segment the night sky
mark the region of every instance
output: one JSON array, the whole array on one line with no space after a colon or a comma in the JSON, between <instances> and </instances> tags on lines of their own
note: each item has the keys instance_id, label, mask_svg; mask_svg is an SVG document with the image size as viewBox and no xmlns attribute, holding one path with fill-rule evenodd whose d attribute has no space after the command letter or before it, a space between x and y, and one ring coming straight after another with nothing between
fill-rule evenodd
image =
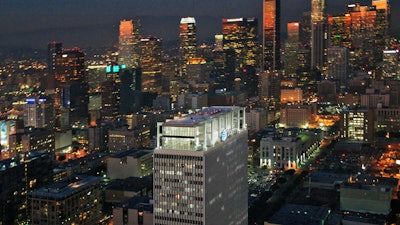
<instances>
[{"instance_id":1,"label":"night sky","mask_svg":"<svg viewBox=\"0 0 400 225\"><path fill-rule=\"evenodd\" d=\"M121 19L141 19L141 36L154 35L167 41L177 40L179 33L179 21L181 17L194 16L197 22L198 38L200 42L211 38L217 33L221 33L221 18L246 17L258 17L261 24L262 12L262 0L122 0L36 0L32 1L20 0L1 0L0 5L0 49L7 47L22 47L45 48L48 42L53 40L63 42L65 47L70 47L74 46L85 47L111 46L117 44L118 30L118 24ZM282 28L286 27L286 22L300 21L302 12L310 10L312 0L281 0L281 10ZM346 0L326 0L328 5L328 13L337 14L345 11L345 4L358 2L362 5L371 5L371 0L350 1ZM392 0L392 32L395 36L400 37L400 24L395 22L400 21L400 0Z\"/></svg>"}]
</instances>

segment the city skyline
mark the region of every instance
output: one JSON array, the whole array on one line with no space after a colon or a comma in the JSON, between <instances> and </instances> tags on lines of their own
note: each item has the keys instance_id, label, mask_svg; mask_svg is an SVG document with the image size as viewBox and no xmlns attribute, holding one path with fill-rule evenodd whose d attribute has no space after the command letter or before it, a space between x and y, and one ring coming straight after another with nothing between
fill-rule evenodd
<instances>
[{"instance_id":1,"label":"city skyline","mask_svg":"<svg viewBox=\"0 0 400 225\"><path fill-rule=\"evenodd\" d=\"M242 1L236 0L232 1L222 0L214 3L209 0L203 2L175 0L167 3L157 0L147 2L115 1L111 3L101 0L88 2L72 1L55 3L43 0L32 2L12 1L0 3L0 18L3 22L0 26L0 49L8 47L22 47L45 48L47 43L54 40L63 42L66 46L93 47L117 45L118 41L118 29L119 21L125 19L141 19L141 36L153 35L161 38L166 42L179 40L179 22L181 17L194 16L198 25L198 36L199 44L204 41L212 39L216 33L221 33L222 18L251 17L262 18L262 0ZM287 23L300 21L302 12L311 10L311 0L288 0L281 3L281 27L284 32ZM345 4L356 3L363 5L371 5L371 0L352 1L346 0L327 2L327 13L339 13L345 11ZM392 21L400 20L400 2L391 1ZM399 37L400 31L400 26L392 23L392 34Z\"/></svg>"}]
</instances>

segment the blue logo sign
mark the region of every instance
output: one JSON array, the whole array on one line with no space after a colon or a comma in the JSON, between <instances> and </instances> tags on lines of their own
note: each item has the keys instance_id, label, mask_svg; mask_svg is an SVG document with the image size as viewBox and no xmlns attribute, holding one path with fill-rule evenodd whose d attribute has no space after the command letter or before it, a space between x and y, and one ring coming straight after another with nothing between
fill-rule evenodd
<instances>
[{"instance_id":1,"label":"blue logo sign","mask_svg":"<svg viewBox=\"0 0 400 225\"><path fill-rule=\"evenodd\" d=\"M228 135L227 130L223 130L221 134L221 140L224 141L227 139Z\"/></svg>"}]
</instances>

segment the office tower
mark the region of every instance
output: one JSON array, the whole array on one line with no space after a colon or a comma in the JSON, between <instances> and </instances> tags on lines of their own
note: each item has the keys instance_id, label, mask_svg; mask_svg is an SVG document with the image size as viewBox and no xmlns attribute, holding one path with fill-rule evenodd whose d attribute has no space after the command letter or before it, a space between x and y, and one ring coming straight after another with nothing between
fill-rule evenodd
<instances>
[{"instance_id":1,"label":"office tower","mask_svg":"<svg viewBox=\"0 0 400 225\"><path fill-rule=\"evenodd\" d=\"M142 84L142 88L144 92L156 92L161 94L162 90L161 82L162 76L161 72L162 68L162 40L158 38L149 36L151 37L141 39L141 50L142 56L141 54Z\"/></svg>"},{"instance_id":2,"label":"office tower","mask_svg":"<svg viewBox=\"0 0 400 225\"><path fill-rule=\"evenodd\" d=\"M298 55L301 44L300 43L300 23L298 22L292 22L287 24L288 37L285 43L285 56L284 61L285 77L287 78L292 77L296 77L297 79L297 70L299 66L299 64Z\"/></svg>"},{"instance_id":3,"label":"office tower","mask_svg":"<svg viewBox=\"0 0 400 225\"><path fill-rule=\"evenodd\" d=\"M376 35L376 39L379 44L388 44L388 43L390 36L390 32L391 12L390 7L389 0L372 0L372 6L376 7L377 14L375 30Z\"/></svg>"},{"instance_id":4,"label":"office tower","mask_svg":"<svg viewBox=\"0 0 400 225\"><path fill-rule=\"evenodd\" d=\"M370 67L374 67L377 63L382 62L382 54L383 48L382 44L378 44L375 33L375 29L377 16L377 12L375 7L367 6L362 6L358 4L348 4L347 7L347 14L349 14L351 18L351 22L350 26L351 32L351 42L353 49L353 54L354 59L351 59L352 63L350 64L356 69L369 69Z\"/></svg>"},{"instance_id":5,"label":"office tower","mask_svg":"<svg viewBox=\"0 0 400 225\"><path fill-rule=\"evenodd\" d=\"M53 129L54 123L54 106L51 98L47 96L40 97L38 96L33 96L25 99L24 110L24 127L46 128Z\"/></svg>"},{"instance_id":6,"label":"office tower","mask_svg":"<svg viewBox=\"0 0 400 225\"><path fill-rule=\"evenodd\" d=\"M321 71L325 70L326 62L326 58L328 43L328 27L326 22L325 13L325 0L312 0L311 5L311 63L311 67L317 69Z\"/></svg>"},{"instance_id":7,"label":"office tower","mask_svg":"<svg viewBox=\"0 0 400 225\"><path fill-rule=\"evenodd\" d=\"M222 19L223 46L224 50L233 49L235 54L235 73L237 73L245 68L249 66L255 67L259 66L259 61L258 57L259 53L258 38L258 20L255 18L234 18L230 19Z\"/></svg>"},{"instance_id":8,"label":"office tower","mask_svg":"<svg viewBox=\"0 0 400 225\"><path fill-rule=\"evenodd\" d=\"M119 92L120 99L119 114L122 115L126 115L140 110L142 106L142 86L141 88L142 83L141 78L142 80L142 75L141 68L127 68L120 70L119 75L120 82L119 85L120 94Z\"/></svg>"},{"instance_id":9,"label":"office tower","mask_svg":"<svg viewBox=\"0 0 400 225\"><path fill-rule=\"evenodd\" d=\"M55 85L55 78L54 73L55 75L55 59L56 55L60 53L62 50L62 43L53 41L55 42L52 42L48 43L47 47L48 51L47 62L47 74L46 74L42 77L41 78L41 87L46 90L46 93L54 93Z\"/></svg>"},{"instance_id":10,"label":"office tower","mask_svg":"<svg viewBox=\"0 0 400 225\"><path fill-rule=\"evenodd\" d=\"M56 41L48 43L48 59L47 57L48 68L47 66L49 74L54 74L55 60L55 56L56 54L61 52L62 50L62 43L60 42L54 42Z\"/></svg>"},{"instance_id":11,"label":"office tower","mask_svg":"<svg viewBox=\"0 0 400 225\"><path fill-rule=\"evenodd\" d=\"M87 78L85 72L84 59L84 55L83 51L76 47L69 49L65 49L55 55L55 75L56 83L55 106L56 116L57 114L56 127L61 130L61 120L68 120L70 125L75 124L88 125L88 89ZM60 113L65 109L66 114ZM63 118L64 115L69 118Z\"/></svg>"},{"instance_id":12,"label":"office tower","mask_svg":"<svg viewBox=\"0 0 400 225\"><path fill-rule=\"evenodd\" d=\"M126 126L120 129L112 130L111 129L108 133L108 146L109 152L114 153L115 153L131 149L131 148L138 147L149 146L150 144L150 131L149 127L139 127L135 129L128 129Z\"/></svg>"},{"instance_id":13,"label":"office tower","mask_svg":"<svg viewBox=\"0 0 400 225\"><path fill-rule=\"evenodd\" d=\"M140 21L126 20L121 20L119 28L119 48L118 63L121 65L125 64L128 67L133 67L135 68L140 66L140 36L139 31L140 25Z\"/></svg>"},{"instance_id":14,"label":"office tower","mask_svg":"<svg viewBox=\"0 0 400 225\"><path fill-rule=\"evenodd\" d=\"M323 22L325 19L325 0L311 0L311 23Z\"/></svg>"},{"instance_id":15,"label":"office tower","mask_svg":"<svg viewBox=\"0 0 400 225\"><path fill-rule=\"evenodd\" d=\"M328 48L328 66L327 73L329 78L334 80L338 89L337 91L341 93L345 93L347 91L348 83L348 77L349 71L348 67L349 57L349 53L348 48L344 47L333 46Z\"/></svg>"},{"instance_id":16,"label":"office tower","mask_svg":"<svg viewBox=\"0 0 400 225\"><path fill-rule=\"evenodd\" d=\"M350 14L341 14L339 15L329 15L328 18L328 23L330 27L330 44L331 46L335 46L351 48L351 18Z\"/></svg>"},{"instance_id":17,"label":"office tower","mask_svg":"<svg viewBox=\"0 0 400 225\"><path fill-rule=\"evenodd\" d=\"M97 177L81 176L76 176L57 182L53 183L30 193L31 224L35 225L46 224L62 224L69 225L78 224L85 225L98 224L102 216L101 211L102 202L101 195L101 178Z\"/></svg>"},{"instance_id":18,"label":"office tower","mask_svg":"<svg viewBox=\"0 0 400 225\"><path fill-rule=\"evenodd\" d=\"M263 0L263 68L266 69L277 70L281 69L280 48L280 0Z\"/></svg>"},{"instance_id":19,"label":"office tower","mask_svg":"<svg viewBox=\"0 0 400 225\"><path fill-rule=\"evenodd\" d=\"M55 64L54 68L55 72L55 77L58 85L62 83L67 83L73 81L86 81L84 62L84 54L82 50L76 47L69 49L64 49L60 52L56 53L55 58Z\"/></svg>"},{"instance_id":20,"label":"office tower","mask_svg":"<svg viewBox=\"0 0 400 225\"><path fill-rule=\"evenodd\" d=\"M180 43L179 48L180 63L179 61L180 67L180 76L186 76L186 67L188 60L188 59L196 57L197 41L197 34L196 23L195 18L191 17L186 17L181 19L180 24L180 34L179 39Z\"/></svg>"},{"instance_id":21,"label":"office tower","mask_svg":"<svg viewBox=\"0 0 400 225\"><path fill-rule=\"evenodd\" d=\"M157 132L157 147L154 152L154 224L176 225L191 224L236 224L247 225L248 212L247 158L247 132L244 108L236 107L225 107L217 106L206 108L194 113L158 125Z\"/></svg>"}]
</instances>

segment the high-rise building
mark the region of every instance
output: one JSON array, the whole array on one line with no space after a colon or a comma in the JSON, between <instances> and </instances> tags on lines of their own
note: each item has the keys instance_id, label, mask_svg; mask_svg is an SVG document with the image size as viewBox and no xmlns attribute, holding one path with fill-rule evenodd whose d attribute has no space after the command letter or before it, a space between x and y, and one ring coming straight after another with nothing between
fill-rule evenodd
<instances>
[{"instance_id":1,"label":"high-rise building","mask_svg":"<svg viewBox=\"0 0 400 225\"><path fill-rule=\"evenodd\" d=\"M143 91L148 92L156 92L161 94L162 90L161 81L162 77L161 73L162 67L162 40L158 38L149 36L151 37L141 39L141 51L142 55L141 59L142 79L142 87Z\"/></svg>"},{"instance_id":2,"label":"high-rise building","mask_svg":"<svg viewBox=\"0 0 400 225\"><path fill-rule=\"evenodd\" d=\"M56 126L60 129L61 125L60 120L63 120L61 112L64 109L69 112L65 115L67 116L70 124L74 124L78 123L82 125L88 125L88 87L87 78L85 73L84 54L82 50L77 47L70 49L65 49L55 55L55 74L56 84L55 105L55 109L57 116Z\"/></svg>"},{"instance_id":3,"label":"high-rise building","mask_svg":"<svg viewBox=\"0 0 400 225\"><path fill-rule=\"evenodd\" d=\"M247 133L244 108L236 107L223 107L217 106L204 109L194 113L158 125L157 132L157 147L154 152L154 224L181 224L236 224L244 225L248 223L248 211L247 158Z\"/></svg>"},{"instance_id":4,"label":"high-rise building","mask_svg":"<svg viewBox=\"0 0 400 225\"><path fill-rule=\"evenodd\" d=\"M337 91L341 93L345 93L347 91L348 83L348 77L349 71L348 67L349 57L349 53L348 48L344 47L333 46L328 48L328 64L327 73L329 78L334 80L336 82L336 86L338 89Z\"/></svg>"},{"instance_id":5,"label":"high-rise building","mask_svg":"<svg viewBox=\"0 0 400 225\"><path fill-rule=\"evenodd\" d=\"M285 43L285 56L284 61L285 77L297 77L297 69L299 68L299 64L298 55L300 47L300 23L298 22L292 22L287 24L288 37Z\"/></svg>"},{"instance_id":6,"label":"high-rise building","mask_svg":"<svg viewBox=\"0 0 400 225\"><path fill-rule=\"evenodd\" d=\"M377 21L377 11L375 7L367 6L362 6L359 4L348 4L347 7L347 11L346 13L350 15L351 19L350 29L351 31L351 42L353 50L352 57L355 59L351 59L351 66L357 69L367 69L374 66L382 61L382 52L384 48L383 44L378 43L385 38L380 37L378 38L382 40L377 40L377 37L375 33L376 29Z\"/></svg>"},{"instance_id":7,"label":"high-rise building","mask_svg":"<svg viewBox=\"0 0 400 225\"><path fill-rule=\"evenodd\" d=\"M325 70L326 63L326 59L328 43L328 27L326 22L325 11L325 0L312 0L311 5L311 51L312 49L311 56L311 67L316 68L321 71Z\"/></svg>"},{"instance_id":8,"label":"high-rise building","mask_svg":"<svg viewBox=\"0 0 400 225\"><path fill-rule=\"evenodd\" d=\"M248 66L258 67L259 61L258 57L259 53L258 38L258 20L255 18L232 18L230 19L222 19L223 46L224 49L233 49L235 53L235 73L237 73L242 69Z\"/></svg>"},{"instance_id":9,"label":"high-rise building","mask_svg":"<svg viewBox=\"0 0 400 225\"><path fill-rule=\"evenodd\" d=\"M180 25L180 43L179 47L180 65L180 75L182 76L186 76L186 67L188 60L188 59L197 57L196 56L197 44L197 35L196 22L194 17L184 17L186 18L181 18Z\"/></svg>"},{"instance_id":10,"label":"high-rise building","mask_svg":"<svg viewBox=\"0 0 400 225\"><path fill-rule=\"evenodd\" d=\"M54 74L55 60L55 56L56 54L61 52L62 50L62 43L60 42L54 42L56 41L48 43L48 59L47 57L48 68L47 66L49 74Z\"/></svg>"},{"instance_id":11,"label":"high-rise building","mask_svg":"<svg viewBox=\"0 0 400 225\"><path fill-rule=\"evenodd\" d=\"M339 15L329 15L328 18L328 23L330 27L330 44L331 46L335 46L351 48L351 18L350 14L341 14Z\"/></svg>"},{"instance_id":12,"label":"high-rise building","mask_svg":"<svg viewBox=\"0 0 400 225\"><path fill-rule=\"evenodd\" d=\"M280 0L263 0L263 68L266 69L279 70L281 66L280 51Z\"/></svg>"},{"instance_id":13,"label":"high-rise building","mask_svg":"<svg viewBox=\"0 0 400 225\"><path fill-rule=\"evenodd\" d=\"M129 20L121 20L119 27L119 47L118 64L124 64L129 67L135 67L135 68L140 66L140 32L139 34L140 23L139 21Z\"/></svg>"},{"instance_id":14,"label":"high-rise building","mask_svg":"<svg viewBox=\"0 0 400 225\"><path fill-rule=\"evenodd\" d=\"M390 26L391 18L391 12L390 7L389 0L372 0L372 6L376 7L377 13L377 19L375 29L376 34L377 38L376 40L382 44L388 43L389 39Z\"/></svg>"},{"instance_id":15,"label":"high-rise building","mask_svg":"<svg viewBox=\"0 0 400 225\"><path fill-rule=\"evenodd\" d=\"M311 23L323 22L325 19L325 0L311 0Z\"/></svg>"}]
</instances>

